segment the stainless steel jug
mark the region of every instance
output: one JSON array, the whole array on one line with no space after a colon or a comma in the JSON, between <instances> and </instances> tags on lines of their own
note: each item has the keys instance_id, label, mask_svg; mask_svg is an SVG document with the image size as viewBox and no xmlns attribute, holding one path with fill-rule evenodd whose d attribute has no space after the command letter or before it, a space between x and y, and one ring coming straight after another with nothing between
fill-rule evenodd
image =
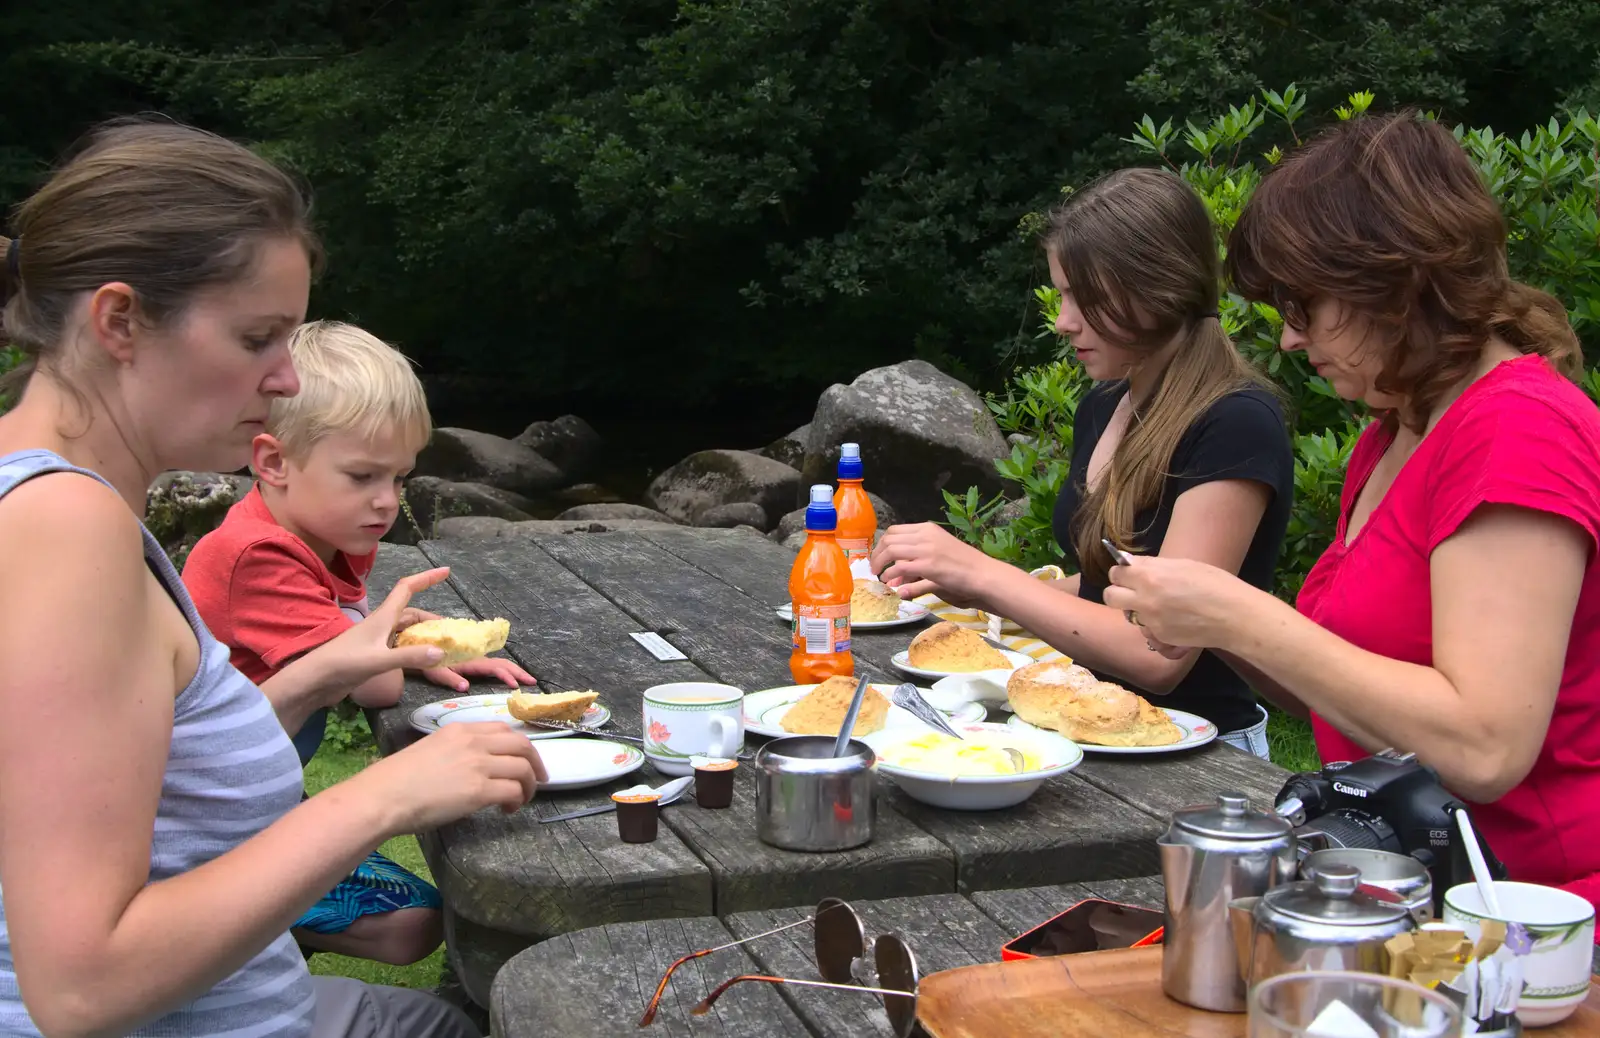
<instances>
[{"instance_id":1,"label":"stainless steel jug","mask_svg":"<svg viewBox=\"0 0 1600 1038\"><path fill-rule=\"evenodd\" d=\"M1293 880L1298 866L1296 842L1288 822L1271 811L1252 809L1244 793L1220 793L1215 804L1182 809L1174 814L1167 832L1158 840L1165 884L1165 932L1163 940L1163 989L1167 996L1197 1008L1222 1012L1245 1012L1247 990L1229 912L1229 903L1239 898L1260 896L1276 886Z\"/></svg>"},{"instance_id":2,"label":"stainless steel jug","mask_svg":"<svg viewBox=\"0 0 1600 1038\"><path fill-rule=\"evenodd\" d=\"M1229 906L1240 954L1239 967L1249 986L1282 973L1308 970L1383 973L1385 965L1384 943L1394 936L1415 930L1418 926L1407 906L1396 901L1382 900L1358 889L1362 876L1356 868L1338 863L1318 866L1314 879L1281 885L1260 897L1238 898Z\"/></svg>"}]
</instances>

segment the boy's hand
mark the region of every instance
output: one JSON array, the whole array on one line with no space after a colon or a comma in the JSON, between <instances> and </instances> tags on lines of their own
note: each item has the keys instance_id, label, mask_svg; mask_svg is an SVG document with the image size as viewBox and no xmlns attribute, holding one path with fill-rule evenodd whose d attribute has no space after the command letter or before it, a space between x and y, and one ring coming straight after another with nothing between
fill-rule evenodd
<instances>
[{"instance_id":1,"label":"boy's hand","mask_svg":"<svg viewBox=\"0 0 1600 1038\"><path fill-rule=\"evenodd\" d=\"M448 667L436 667L421 671L422 676L433 684L463 692L469 688L469 678L479 678L497 681L509 687L532 686L536 684L536 679L510 659L501 657L487 657Z\"/></svg>"}]
</instances>

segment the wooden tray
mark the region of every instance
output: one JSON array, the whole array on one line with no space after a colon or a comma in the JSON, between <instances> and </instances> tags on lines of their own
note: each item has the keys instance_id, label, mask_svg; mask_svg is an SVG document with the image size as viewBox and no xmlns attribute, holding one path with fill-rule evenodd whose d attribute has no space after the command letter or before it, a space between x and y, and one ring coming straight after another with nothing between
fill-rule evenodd
<instances>
[{"instance_id":1,"label":"wooden tray","mask_svg":"<svg viewBox=\"0 0 1600 1038\"><path fill-rule=\"evenodd\" d=\"M1165 997L1161 989L1161 947L1155 946L968 966L929 975L919 984L918 1019L930 1038L1056 1038L1081 1035L1099 1038L1244 1038L1247 1032L1247 1014L1212 1013L1192 1008ZM1555 1026L1527 1031L1527 1038L1593 1038L1600 1033L1600 989L1592 985L1588 999L1572 1016Z\"/></svg>"}]
</instances>

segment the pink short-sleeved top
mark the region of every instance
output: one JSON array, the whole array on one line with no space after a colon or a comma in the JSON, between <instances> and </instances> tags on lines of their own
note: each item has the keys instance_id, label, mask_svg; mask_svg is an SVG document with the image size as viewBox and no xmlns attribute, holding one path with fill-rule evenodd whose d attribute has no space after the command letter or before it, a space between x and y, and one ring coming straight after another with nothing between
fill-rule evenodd
<instances>
[{"instance_id":1,"label":"pink short-sleeved top","mask_svg":"<svg viewBox=\"0 0 1600 1038\"><path fill-rule=\"evenodd\" d=\"M1567 518L1590 536L1591 554L1574 617L1556 705L1543 746L1528 777L1496 802L1473 807L1475 823L1515 880L1565 887L1600 906L1600 567L1593 565L1595 544L1600 543L1600 410L1542 357L1530 356L1504 362L1469 387L1448 409L1409 459L1352 544L1346 544L1346 523L1355 500L1392 438L1377 422L1365 429L1351 455L1334 542L1311 570L1296 603L1300 612L1352 644L1391 658L1422 665L1433 664L1429 557L1434 548L1454 533L1480 504L1518 505ZM1323 762L1359 760L1369 754L1318 716L1312 718L1317 744Z\"/></svg>"}]
</instances>

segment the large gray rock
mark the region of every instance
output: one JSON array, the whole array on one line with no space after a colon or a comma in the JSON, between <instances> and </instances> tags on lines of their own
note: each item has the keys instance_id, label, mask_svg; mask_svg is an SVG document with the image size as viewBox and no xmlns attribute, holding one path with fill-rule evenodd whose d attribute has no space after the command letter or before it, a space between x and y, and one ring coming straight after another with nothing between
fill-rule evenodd
<instances>
[{"instance_id":1,"label":"large gray rock","mask_svg":"<svg viewBox=\"0 0 1600 1038\"><path fill-rule=\"evenodd\" d=\"M803 463L811 428L809 423L794 430L763 448L758 452L764 456L781 462L799 470Z\"/></svg>"},{"instance_id":2,"label":"large gray rock","mask_svg":"<svg viewBox=\"0 0 1600 1038\"><path fill-rule=\"evenodd\" d=\"M679 521L694 524L703 513L718 506L742 502L758 504L767 518L761 525L765 527L792 507L800 488L801 474L783 463L751 452L732 450L705 450L692 455L662 473L647 490L646 503Z\"/></svg>"},{"instance_id":3,"label":"large gray rock","mask_svg":"<svg viewBox=\"0 0 1600 1038\"><path fill-rule=\"evenodd\" d=\"M430 443L419 455L414 474L452 481L483 484L521 495L532 495L555 489L565 483L562 471L529 447L515 441L468 429L445 427L434 430Z\"/></svg>"},{"instance_id":4,"label":"large gray rock","mask_svg":"<svg viewBox=\"0 0 1600 1038\"><path fill-rule=\"evenodd\" d=\"M890 503L902 523L945 519L942 490L963 493L972 485L990 497L1003 486L992 462L1010 454L1008 446L978 393L924 361L913 360L867 371L848 386L836 383L822 394L814 416L802 471L805 485L834 481L840 443L857 441L862 447L866 486Z\"/></svg>"},{"instance_id":5,"label":"large gray rock","mask_svg":"<svg viewBox=\"0 0 1600 1038\"><path fill-rule=\"evenodd\" d=\"M618 502L582 505L567 509L554 517L556 521L639 520L667 523L676 525L676 521L666 514L644 506Z\"/></svg>"},{"instance_id":6,"label":"large gray rock","mask_svg":"<svg viewBox=\"0 0 1600 1038\"><path fill-rule=\"evenodd\" d=\"M705 528L731 528L743 526L755 528L760 533L771 525L767 514L761 506L751 502L735 502L728 504L715 506L706 510L699 515L696 525Z\"/></svg>"},{"instance_id":7,"label":"large gray rock","mask_svg":"<svg viewBox=\"0 0 1600 1038\"><path fill-rule=\"evenodd\" d=\"M418 540L418 527L425 538L438 537L437 529L444 520L453 517L490 517L513 521L530 519L535 505L526 498L488 485L445 480L430 476L413 476L406 481L405 497L412 519L402 514L386 539L394 543L413 544Z\"/></svg>"},{"instance_id":8,"label":"large gray rock","mask_svg":"<svg viewBox=\"0 0 1600 1038\"><path fill-rule=\"evenodd\" d=\"M677 529L681 528L675 523L627 519L583 521L533 520L513 521L488 517L447 517L438 523L435 536L442 539L522 538L551 533L574 534Z\"/></svg>"},{"instance_id":9,"label":"large gray rock","mask_svg":"<svg viewBox=\"0 0 1600 1038\"><path fill-rule=\"evenodd\" d=\"M770 535L771 539L784 542L797 531L804 532L804 520L806 509L802 507L785 514L780 520L776 528ZM874 507L877 529L881 531L897 524L898 519L893 507L872 491L868 491L868 496Z\"/></svg>"},{"instance_id":10,"label":"large gray rock","mask_svg":"<svg viewBox=\"0 0 1600 1038\"><path fill-rule=\"evenodd\" d=\"M160 543L175 566L181 568L194 543L219 525L230 507L247 494L253 485L253 478L244 475L174 470L159 475L148 489L144 523Z\"/></svg>"},{"instance_id":11,"label":"large gray rock","mask_svg":"<svg viewBox=\"0 0 1600 1038\"><path fill-rule=\"evenodd\" d=\"M552 421L540 421L532 423L513 441L532 450L555 466L563 475L562 483L575 482L590 471L598 458L603 442L598 433L583 419L573 415L564 415Z\"/></svg>"}]
</instances>

